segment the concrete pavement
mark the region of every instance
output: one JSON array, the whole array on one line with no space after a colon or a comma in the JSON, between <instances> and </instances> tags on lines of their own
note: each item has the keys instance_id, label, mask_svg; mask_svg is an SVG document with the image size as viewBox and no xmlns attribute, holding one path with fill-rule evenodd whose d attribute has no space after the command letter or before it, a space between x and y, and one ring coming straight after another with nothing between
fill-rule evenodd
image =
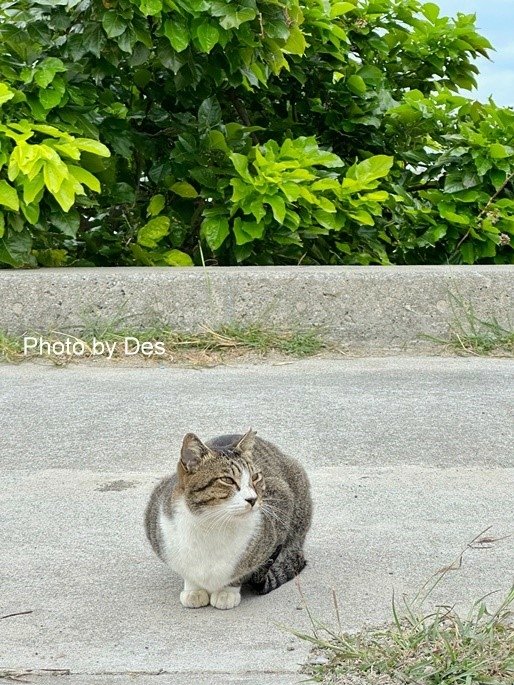
<instances>
[{"instance_id":1,"label":"concrete pavement","mask_svg":"<svg viewBox=\"0 0 514 685\"><path fill-rule=\"evenodd\" d=\"M81 366L59 369L40 365L0 366L0 616L18 612L33 612L0 620L0 676L26 673L28 682L79 685L163 684L294 685L302 680L297 668L306 660L309 647L289 634L288 627L307 631L310 623L298 588L293 582L264 597L245 596L239 608L225 613L214 609L186 610L178 602L180 583L152 554L143 536L142 515L148 494L158 478L175 467L181 435L192 429L203 437L252 427L301 460L311 474L316 510L307 550L309 565L300 577L302 593L313 615L333 623L332 588L338 593L343 628L354 629L389 618L392 592L415 591L431 573L452 561L468 540L490 525L495 538L514 533L513 361L486 359L389 358L350 360L309 360L290 364L192 370L172 368L133 369ZM514 576L514 546L512 537L468 551L461 569L450 574L433 599L465 607L489 591L508 589Z\"/></svg>"}]
</instances>

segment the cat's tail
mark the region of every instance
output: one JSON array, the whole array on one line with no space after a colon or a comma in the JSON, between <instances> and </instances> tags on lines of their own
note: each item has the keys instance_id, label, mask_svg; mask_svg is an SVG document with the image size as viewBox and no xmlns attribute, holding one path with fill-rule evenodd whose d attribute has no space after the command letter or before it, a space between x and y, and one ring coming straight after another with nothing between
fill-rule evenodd
<instances>
[{"instance_id":1,"label":"cat's tail","mask_svg":"<svg viewBox=\"0 0 514 685\"><path fill-rule=\"evenodd\" d=\"M305 567L306 561L302 550L284 548L273 561L271 565L258 570L251 579L250 584L257 593L262 594L266 594L277 588L296 577Z\"/></svg>"}]
</instances>

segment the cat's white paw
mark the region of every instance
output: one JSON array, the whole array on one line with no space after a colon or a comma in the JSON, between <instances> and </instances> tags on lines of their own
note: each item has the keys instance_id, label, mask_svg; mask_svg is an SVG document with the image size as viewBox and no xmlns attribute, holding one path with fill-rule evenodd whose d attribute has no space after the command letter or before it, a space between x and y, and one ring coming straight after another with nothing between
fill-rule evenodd
<instances>
[{"instance_id":1,"label":"cat's white paw","mask_svg":"<svg viewBox=\"0 0 514 685\"><path fill-rule=\"evenodd\" d=\"M224 610L234 608L240 604L241 599L240 588L238 587L226 587L221 590L212 592L210 599L210 603L213 607Z\"/></svg>"},{"instance_id":2,"label":"cat's white paw","mask_svg":"<svg viewBox=\"0 0 514 685\"><path fill-rule=\"evenodd\" d=\"M180 599L181 603L184 607L191 608L198 608L203 607L209 605L209 595L206 590L200 589L194 590L183 590L180 594Z\"/></svg>"}]
</instances>

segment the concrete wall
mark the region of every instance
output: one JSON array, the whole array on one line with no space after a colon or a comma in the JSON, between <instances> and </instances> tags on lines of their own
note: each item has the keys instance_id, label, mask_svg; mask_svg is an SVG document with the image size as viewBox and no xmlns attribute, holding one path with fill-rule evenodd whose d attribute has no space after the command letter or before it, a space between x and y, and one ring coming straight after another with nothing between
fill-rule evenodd
<instances>
[{"instance_id":1,"label":"concrete wall","mask_svg":"<svg viewBox=\"0 0 514 685\"><path fill-rule=\"evenodd\" d=\"M14 333L59 331L78 332L96 323L117 327L146 327L156 324L166 324L178 330L196 330L203 323L215 328L224 323L258 324L284 329L314 326L344 346L369 350L409 348L428 345L423 335L445 337L456 317L464 318L464 312L457 302L472 306L477 316L488 319L495 317L505 325L513 325L514 266L326 267L146 268L46 269L31 271L0 270L0 330Z\"/></svg>"}]
</instances>

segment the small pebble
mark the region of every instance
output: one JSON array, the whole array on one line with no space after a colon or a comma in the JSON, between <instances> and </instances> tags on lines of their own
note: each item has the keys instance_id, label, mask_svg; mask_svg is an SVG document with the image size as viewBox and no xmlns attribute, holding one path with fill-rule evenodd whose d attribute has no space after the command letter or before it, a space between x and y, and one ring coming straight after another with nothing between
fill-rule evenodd
<instances>
[{"instance_id":1,"label":"small pebble","mask_svg":"<svg viewBox=\"0 0 514 685\"><path fill-rule=\"evenodd\" d=\"M328 663L329 663L329 659L327 657L323 656L319 656L313 657L313 658L309 660L309 663L313 665L324 665Z\"/></svg>"}]
</instances>

